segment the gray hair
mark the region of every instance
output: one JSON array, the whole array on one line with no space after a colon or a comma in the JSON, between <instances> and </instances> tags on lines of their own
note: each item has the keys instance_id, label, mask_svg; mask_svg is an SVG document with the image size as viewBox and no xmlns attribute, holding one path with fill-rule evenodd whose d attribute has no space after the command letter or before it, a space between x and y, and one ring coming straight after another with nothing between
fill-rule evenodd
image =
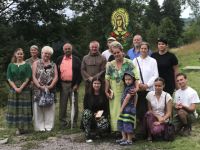
<instances>
[{"instance_id":1,"label":"gray hair","mask_svg":"<svg viewBox=\"0 0 200 150\"><path fill-rule=\"evenodd\" d=\"M37 49L38 51L38 46L37 45L33 45L29 48L32 49Z\"/></svg>"},{"instance_id":2,"label":"gray hair","mask_svg":"<svg viewBox=\"0 0 200 150\"><path fill-rule=\"evenodd\" d=\"M123 47L122 44L117 41L113 41L110 45L111 47L118 48L122 51L123 51Z\"/></svg>"},{"instance_id":3,"label":"gray hair","mask_svg":"<svg viewBox=\"0 0 200 150\"><path fill-rule=\"evenodd\" d=\"M42 53L45 52L50 53L52 56L53 52L54 52L52 47L48 46L44 46L41 51Z\"/></svg>"}]
</instances>

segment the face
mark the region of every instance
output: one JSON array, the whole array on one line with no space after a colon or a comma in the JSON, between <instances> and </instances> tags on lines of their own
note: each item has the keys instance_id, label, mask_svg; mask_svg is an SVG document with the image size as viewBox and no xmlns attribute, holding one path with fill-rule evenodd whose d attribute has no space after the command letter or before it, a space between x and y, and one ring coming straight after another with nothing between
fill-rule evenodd
<instances>
[{"instance_id":1,"label":"face","mask_svg":"<svg viewBox=\"0 0 200 150\"><path fill-rule=\"evenodd\" d=\"M91 43L89 49L90 47L90 53L95 54L99 51L99 47L98 43L94 42L95 43Z\"/></svg>"},{"instance_id":2,"label":"face","mask_svg":"<svg viewBox=\"0 0 200 150\"><path fill-rule=\"evenodd\" d=\"M63 51L66 56L71 56L72 52L72 45L70 44L65 44L63 47Z\"/></svg>"},{"instance_id":3,"label":"face","mask_svg":"<svg viewBox=\"0 0 200 150\"><path fill-rule=\"evenodd\" d=\"M121 27L123 22L122 20L122 16L118 16L116 20L116 23L118 27Z\"/></svg>"},{"instance_id":4,"label":"face","mask_svg":"<svg viewBox=\"0 0 200 150\"><path fill-rule=\"evenodd\" d=\"M123 59L124 54L123 53L119 48L113 47L112 48L113 54L115 58L115 60L119 60Z\"/></svg>"},{"instance_id":5,"label":"face","mask_svg":"<svg viewBox=\"0 0 200 150\"><path fill-rule=\"evenodd\" d=\"M178 84L178 86L182 89L184 89L187 85L187 79L183 78L185 77L181 75L182 76L178 76L176 80Z\"/></svg>"},{"instance_id":6,"label":"face","mask_svg":"<svg viewBox=\"0 0 200 150\"><path fill-rule=\"evenodd\" d=\"M158 50L162 52L166 51L167 47L167 45L166 44L162 42L158 42Z\"/></svg>"},{"instance_id":7,"label":"face","mask_svg":"<svg viewBox=\"0 0 200 150\"><path fill-rule=\"evenodd\" d=\"M44 53L43 51L41 55L43 60L45 61L49 61L51 57L51 53L47 52L44 51Z\"/></svg>"},{"instance_id":8,"label":"face","mask_svg":"<svg viewBox=\"0 0 200 150\"><path fill-rule=\"evenodd\" d=\"M142 41L142 40L141 36L138 35L134 36L133 41L134 48L135 47L139 47Z\"/></svg>"},{"instance_id":9,"label":"face","mask_svg":"<svg viewBox=\"0 0 200 150\"><path fill-rule=\"evenodd\" d=\"M140 52L141 56L146 57L148 54L148 46L146 45L141 45L140 50Z\"/></svg>"},{"instance_id":10,"label":"face","mask_svg":"<svg viewBox=\"0 0 200 150\"><path fill-rule=\"evenodd\" d=\"M23 60L24 56L24 52L21 50L17 50L19 51L15 52L15 56L18 61L19 61Z\"/></svg>"},{"instance_id":11,"label":"face","mask_svg":"<svg viewBox=\"0 0 200 150\"><path fill-rule=\"evenodd\" d=\"M155 81L154 84L156 93L157 92L162 92L164 87L164 85L162 81Z\"/></svg>"},{"instance_id":12,"label":"face","mask_svg":"<svg viewBox=\"0 0 200 150\"><path fill-rule=\"evenodd\" d=\"M31 56L33 57L37 57L38 55L38 49L34 48L31 48L30 51Z\"/></svg>"},{"instance_id":13,"label":"face","mask_svg":"<svg viewBox=\"0 0 200 150\"><path fill-rule=\"evenodd\" d=\"M101 82L97 80L95 81L94 81L92 85L94 90L95 91L99 91L101 86Z\"/></svg>"},{"instance_id":14,"label":"face","mask_svg":"<svg viewBox=\"0 0 200 150\"><path fill-rule=\"evenodd\" d=\"M133 80L131 76L130 75L126 75L124 76L125 84L128 85L129 85L133 84Z\"/></svg>"}]
</instances>

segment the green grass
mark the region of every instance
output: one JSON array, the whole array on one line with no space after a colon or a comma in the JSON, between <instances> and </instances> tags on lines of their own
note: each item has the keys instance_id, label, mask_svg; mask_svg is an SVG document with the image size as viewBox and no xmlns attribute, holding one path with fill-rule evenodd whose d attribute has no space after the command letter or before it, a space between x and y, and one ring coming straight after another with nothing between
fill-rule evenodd
<instances>
[{"instance_id":1,"label":"green grass","mask_svg":"<svg viewBox=\"0 0 200 150\"><path fill-rule=\"evenodd\" d=\"M199 150L200 148L200 120L198 120L193 124L193 128L192 135L188 137L182 137L178 136L175 141L171 142L164 142L162 141L150 143L145 141L137 141L134 145L130 147L126 147L125 149L144 150L185 150L191 149L194 150ZM49 138L50 137L59 137L64 134L70 134L80 132L82 131L79 128L71 130L72 129L61 130L59 129L58 110L58 104L57 102L56 109L56 114L55 127L53 131L49 132L42 133L34 132L32 129L32 133L28 134L23 141L26 142L22 145L22 149L25 150L33 148L36 149L38 148L37 141L41 141ZM193 43L177 49L173 49L172 51L176 54L179 60L180 68L181 71L183 67L190 65L200 65L200 41ZM9 143L17 143L17 139L15 135L15 129L9 129L6 125L5 116L6 108L1 108L0 111L0 139L7 138L8 136L9 140ZM187 73L188 77L189 85L195 89L200 95L200 83L199 85L200 77L200 72L189 72ZM82 83L79 90L79 120L81 117L81 111L82 113L84 87ZM200 109L198 105L198 111L200 115ZM98 141L94 144L97 144L102 141ZM108 139L111 143L113 139ZM107 141L105 138L104 141ZM59 96L58 94L58 98L59 100Z\"/></svg>"}]
</instances>

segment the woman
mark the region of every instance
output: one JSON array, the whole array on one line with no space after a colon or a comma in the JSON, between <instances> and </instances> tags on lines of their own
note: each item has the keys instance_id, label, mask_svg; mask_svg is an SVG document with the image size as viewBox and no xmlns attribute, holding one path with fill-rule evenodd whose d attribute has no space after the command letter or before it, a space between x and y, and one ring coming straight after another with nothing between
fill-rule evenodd
<instances>
[{"instance_id":1,"label":"woman","mask_svg":"<svg viewBox=\"0 0 200 150\"><path fill-rule=\"evenodd\" d=\"M33 63L39 59L38 57L39 51L38 50L38 46L34 45L33 44L30 48L30 52L31 56L30 58L25 60L26 62L27 63L31 65L31 67Z\"/></svg>"},{"instance_id":2,"label":"woman","mask_svg":"<svg viewBox=\"0 0 200 150\"><path fill-rule=\"evenodd\" d=\"M108 131L109 124L108 121L108 101L102 87L102 81L98 78L94 78L92 81L92 87L89 92L85 94L84 99L84 109L82 119L83 127L85 132L86 138L86 142L92 142L92 139L91 130L98 130L100 134L101 133Z\"/></svg>"},{"instance_id":3,"label":"woman","mask_svg":"<svg viewBox=\"0 0 200 150\"><path fill-rule=\"evenodd\" d=\"M163 134L165 128L165 124L169 119L170 115L171 117L172 109L172 98L169 93L163 91L165 84L164 79L160 77L156 78L154 83L155 89L155 91L152 91L147 94L146 98L148 101L148 111L145 116L145 122L148 135L148 141L152 141L152 137L157 137L157 136L161 137Z\"/></svg>"},{"instance_id":4,"label":"woman","mask_svg":"<svg viewBox=\"0 0 200 150\"><path fill-rule=\"evenodd\" d=\"M7 121L9 125L18 128L16 132L17 135L22 134L28 131L32 121L31 100L30 90L29 90L28 86L27 86L29 82L32 75L32 73L31 68L29 64L25 63L24 58L24 53L22 49L18 48L14 53L12 60L8 67L7 72L7 79L10 86L10 88L8 98L8 109L6 117Z\"/></svg>"},{"instance_id":5,"label":"woman","mask_svg":"<svg viewBox=\"0 0 200 150\"><path fill-rule=\"evenodd\" d=\"M164 38L158 38L158 52L156 52L152 54L152 58L156 59L158 66L158 70L160 78L161 77L165 80L166 84L164 90L170 94L172 96L174 91L176 87L176 83L175 78L178 73L178 60L176 56L173 53L169 52L168 51L168 43L166 39Z\"/></svg>"},{"instance_id":6,"label":"woman","mask_svg":"<svg viewBox=\"0 0 200 150\"><path fill-rule=\"evenodd\" d=\"M144 137L144 132L143 134L139 129L142 125L144 116L147 111L147 103L146 96L148 92L153 90L153 87L154 81L158 76L158 71L156 59L149 57L149 44L146 42L142 42L140 46L140 56L135 58L133 61L133 64L138 67L137 68L138 72L140 73L139 90L137 93L138 95L138 100L136 109L137 111L136 110L138 132L141 132L141 133L137 133L143 135Z\"/></svg>"},{"instance_id":7,"label":"woman","mask_svg":"<svg viewBox=\"0 0 200 150\"><path fill-rule=\"evenodd\" d=\"M33 109L34 127L35 131L51 131L54 126L55 110L55 96L56 98L55 91L55 86L58 79L57 67L56 66L50 59L52 54L53 54L53 50L52 48L48 46L44 46L42 49L41 55L41 59L33 63L32 69L33 73L33 84L34 82L33 99L34 100ZM53 102L53 103L47 106L42 106L46 104L41 103L43 96L43 95L47 94L50 93L50 98Z\"/></svg>"},{"instance_id":8,"label":"woman","mask_svg":"<svg viewBox=\"0 0 200 150\"><path fill-rule=\"evenodd\" d=\"M111 130L112 131L117 131L117 121L120 114L121 101L120 100L123 92L124 86L122 79L123 76L125 72L129 71L134 73L136 78L136 87L132 92L133 95L137 92L138 88L138 75L137 71L134 66L131 60L124 58L123 48L121 44L119 42L115 41L111 43L112 48L114 57L115 57L115 60L112 61L107 63L106 68L106 73L105 77L106 81L105 91L106 95L109 99L110 116ZM110 89L112 89L114 95L112 98L112 93Z\"/></svg>"}]
</instances>

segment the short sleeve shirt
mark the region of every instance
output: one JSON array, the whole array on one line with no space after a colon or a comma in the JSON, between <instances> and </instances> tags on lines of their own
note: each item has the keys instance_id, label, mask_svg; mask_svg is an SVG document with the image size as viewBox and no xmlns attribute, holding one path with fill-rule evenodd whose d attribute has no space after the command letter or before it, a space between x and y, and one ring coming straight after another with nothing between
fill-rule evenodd
<instances>
[{"instance_id":1,"label":"short sleeve shirt","mask_svg":"<svg viewBox=\"0 0 200 150\"><path fill-rule=\"evenodd\" d=\"M180 89L175 92L175 96L174 99L175 103L181 103L186 106L189 107L191 104L200 103L199 97L196 91L190 87L187 87L187 88L183 90L181 89Z\"/></svg>"},{"instance_id":2,"label":"short sleeve shirt","mask_svg":"<svg viewBox=\"0 0 200 150\"><path fill-rule=\"evenodd\" d=\"M153 112L158 115L163 116L165 115L165 107L167 106L165 106L171 99L172 101L172 98L169 93L163 91L161 95L159 100L156 98L155 91L151 91L147 94L146 98L148 101L149 102L150 102L152 109Z\"/></svg>"}]
</instances>

